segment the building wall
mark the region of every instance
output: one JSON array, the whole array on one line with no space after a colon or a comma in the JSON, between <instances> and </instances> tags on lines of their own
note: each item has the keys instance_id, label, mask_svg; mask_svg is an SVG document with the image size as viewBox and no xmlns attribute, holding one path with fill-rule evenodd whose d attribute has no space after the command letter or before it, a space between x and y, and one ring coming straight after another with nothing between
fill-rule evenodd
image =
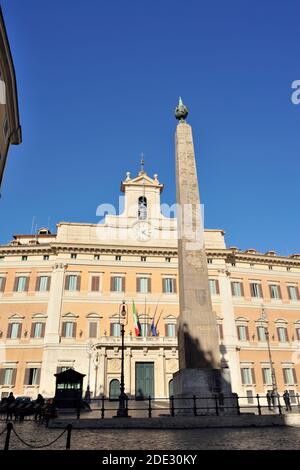
<instances>
[{"instance_id":1,"label":"building wall","mask_svg":"<svg viewBox=\"0 0 300 470\"><path fill-rule=\"evenodd\" d=\"M84 390L89 383L93 395L109 394L109 381L120 378L121 338L112 335L111 324L119 321L120 307L124 299L127 303L128 321L125 327L125 384L127 394L135 396L135 368L137 362L154 362L154 393L156 397L168 397L169 383L178 368L177 338L166 336L166 324L174 325L179 314L178 281L178 268L176 244L176 219L168 220L155 210L153 227L159 226L162 234L161 239L137 240L132 228L136 221L136 201L141 191L159 204L162 187L157 178L152 179L143 173L136 178L124 180L125 210L121 216L108 216L102 225L65 223L58 224L58 232L56 236L43 231L36 235L16 235L10 244L0 246L0 278L6 278L5 286L0 282L0 372L0 392L3 396L13 390L16 395L35 395L39 392L48 397L53 396L55 387L54 375L61 367L73 367L84 375ZM209 277L212 282L212 302L219 330L221 363L223 367L229 367L233 391L242 396L264 394L273 385L264 383L262 369L270 368L268 341L258 339L258 326L268 327L270 347L279 393L286 389L299 392L300 300L300 255L281 257L272 252L258 253L253 249L242 251L234 247L226 248L223 230L206 230L205 235ZM139 314L141 323L146 322L150 325L155 314L158 336L135 337L132 309L133 300ZM137 279L140 275L151 279L151 293L137 293ZM124 277L124 292L116 292L111 289L111 276ZM177 289L172 293L164 293L163 281L166 277L176 279ZM66 289L66 279L73 274L81 278L76 291ZM8 338L10 323L19 323L23 326L20 335L14 339ZM16 292L15 278L19 276L29 277L25 292ZM128 236L120 240L107 238L110 229L128 231ZM32 323L44 324L42 338L32 338ZM39 276L52 278L44 293L37 290ZM11 384L4 384L3 374L5 369L17 370ZM40 369L35 385L28 384L28 369ZM77 324L74 337L65 337L65 323ZM251 281L260 284L262 297L254 297L250 287ZM271 298L270 284L279 286L280 299ZM291 301L288 291L289 284L297 288L298 298ZM89 323L97 324L97 337L89 338ZM92 276L99 276L99 291L92 292ZM232 282L238 282L242 285L240 295L233 295ZM286 328L286 341L278 341L278 328ZM244 338L237 331L241 326L244 332ZM288 380L283 374L283 369L288 369ZM263 308L267 318L261 319ZM141 188L141 179L146 186Z\"/></svg>"}]
</instances>

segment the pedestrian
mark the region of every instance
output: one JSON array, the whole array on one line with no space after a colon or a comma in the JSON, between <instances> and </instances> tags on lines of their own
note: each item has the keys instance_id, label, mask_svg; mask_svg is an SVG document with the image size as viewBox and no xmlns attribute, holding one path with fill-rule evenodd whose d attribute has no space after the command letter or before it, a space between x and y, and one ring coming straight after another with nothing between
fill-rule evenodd
<instances>
[{"instance_id":1,"label":"pedestrian","mask_svg":"<svg viewBox=\"0 0 300 470\"><path fill-rule=\"evenodd\" d=\"M270 390L269 389L266 395L268 405L268 409L271 410L272 400L272 395Z\"/></svg>"},{"instance_id":2,"label":"pedestrian","mask_svg":"<svg viewBox=\"0 0 300 470\"><path fill-rule=\"evenodd\" d=\"M7 398L6 402L7 404L7 417L6 419L8 422L9 418L11 421L13 417L13 413L15 406L15 398L13 394L13 392L10 392L8 397Z\"/></svg>"},{"instance_id":3,"label":"pedestrian","mask_svg":"<svg viewBox=\"0 0 300 470\"><path fill-rule=\"evenodd\" d=\"M292 410L290 400L290 396L288 390L285 390L283 394L283 398L285 403L286 409L286 411L290 411Z\"/></svg>"},{"instance_id":4,"label":"pedestrian","mask_svg":"<svg viewBox=\"0 0 300 470\"><path fill-rule=\"evenodd\" d=\"M35 412L34 419L36 420L39 418L40 421L42 414L42 409L45 403L45 401L44 397L40 394L38 394L37 398L35 401Z\"/></svg>"}]
</instances>

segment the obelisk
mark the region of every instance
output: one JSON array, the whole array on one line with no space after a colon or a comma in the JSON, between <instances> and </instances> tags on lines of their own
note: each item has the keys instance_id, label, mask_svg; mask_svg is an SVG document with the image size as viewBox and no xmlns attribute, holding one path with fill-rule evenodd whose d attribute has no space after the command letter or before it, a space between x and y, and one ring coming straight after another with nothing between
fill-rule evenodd
<instances>
[{"instance_id":1,"label":"obelisk","mask_svg":"<svg viewBox=\"0 0 300 470\"><path fill-rule=\"evenodd\" d=\"M202 219L193 140L191 127L185 120L188 114L188 110L180 98L174 114L178 120L175 136L176 158L176 186L177 200L179 284L179 295L180 311L178 325L179 371L173 375L174 397L181 398L190 397L194 395L203 397L210 396L214 393L230 393L229 379L224 377L220 365L220 356L216 317L212 308L204 240L204 228Z\"/></svg>"}]
</instances>

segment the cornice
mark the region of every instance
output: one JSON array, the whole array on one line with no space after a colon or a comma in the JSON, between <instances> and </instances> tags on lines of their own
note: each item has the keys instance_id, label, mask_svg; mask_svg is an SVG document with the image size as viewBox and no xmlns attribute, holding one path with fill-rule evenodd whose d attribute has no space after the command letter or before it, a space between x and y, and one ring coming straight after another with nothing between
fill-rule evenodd
<instances>
[{"instance_id":1,"label":"cornice","mask_svg":"<svg viewBox=\"0 0 300 470\"><path fill-rule=\"evenodd\" d=\"M4 245L0 246L0 255L21 255L50 254L55 255L63 253L74 253L120 255L157 256L162 256L177 257L178 253L177 248L169 247L130 246L89 244L75 243L60 243L54 242L49 244L37 245ZM222 249L206 248L206 254L208 258L221 259L230 264L238 262L254 264L261 264L277 266L292 267L300 267L300 255L279 256L272 254L266 254L246 252L239 251L238 249Z\"/></svg>"}]
</instances>

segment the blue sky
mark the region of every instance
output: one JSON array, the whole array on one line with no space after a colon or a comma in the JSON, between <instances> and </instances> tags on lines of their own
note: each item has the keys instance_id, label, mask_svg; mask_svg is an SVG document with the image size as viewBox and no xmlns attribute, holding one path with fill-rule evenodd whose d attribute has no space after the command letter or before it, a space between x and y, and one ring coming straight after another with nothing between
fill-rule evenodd
<instances>
[{"instance_id":1,"label":"blue sky","mask_svg":"<svg viewBox=\"0 0 300 470\"><path fill-rule=\"evenodd\" d=\"M163 202L175 202L174 109L180 94L190 110L189 121L193 127L201 199L205 206L205 224L207 228L224 228L228 247L234 245L244 249L253 247L263 252L272 249L283 255L300 251L299 241L300 107L291 103L291 83L300 77L299 45L300 25L300 5L298 1L252 0L217 0L213 1L147 0L51 0L1 0L17 75L20 113L23 132L23 145L11 149L6 169L0 202L0 243L7 243L14 233L30 233L34 215L38 226L54 225L61 220L97 223L96 208L101 202L118 203L120 182L126 171L138 172L140 152L145 153L145 168L149 174L158 173L160 181L164 183Z\"/></svg>"}]
</instances>

